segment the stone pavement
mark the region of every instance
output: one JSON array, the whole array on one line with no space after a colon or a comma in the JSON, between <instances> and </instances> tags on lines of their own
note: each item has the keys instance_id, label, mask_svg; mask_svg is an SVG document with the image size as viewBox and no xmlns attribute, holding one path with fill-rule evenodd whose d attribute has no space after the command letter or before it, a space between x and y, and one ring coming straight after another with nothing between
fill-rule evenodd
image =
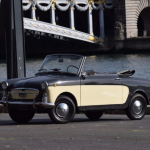
<instances>
[{"instance_id":1,"label":"stone pavement","mask_svg":"<svg viewBox=\"0 0 150 150\"><path fill-rule=\"evenodd\" d=\"M0 114L0 149L3 150L7 149L14 150L18 149L21 150L121 150L149 150L150 144L149 139L150 141L150 116L145 116L144 120L136 121L132 121L128 119L125 115L103 115L99 121L90 121L82 114L76 115L74 120L67 124L54 124L49 118L47 114L36 114L32 121L27 124L17 124L13 122L10 118L8 114Z\"/></svg>"}]
</instances>

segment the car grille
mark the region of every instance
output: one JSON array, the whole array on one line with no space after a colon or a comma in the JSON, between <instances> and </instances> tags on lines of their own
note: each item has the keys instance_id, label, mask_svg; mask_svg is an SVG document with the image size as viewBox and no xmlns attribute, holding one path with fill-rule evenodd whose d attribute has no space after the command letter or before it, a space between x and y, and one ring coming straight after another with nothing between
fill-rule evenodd
<instances>
[{"instance_id":1,"label":"car grille","mask_svg":"<svg viewBox=\"0 0 150 150\"><path fill-rule=\"evenodd\" d=\"M12 99L15 99L20 100L18 99L23 100L32 100L33 102L33 98L34 99L38 96L39 92L38 90L34 89L13 89L10 93L10 97L11 95Z\"/></svg>"}]
</instances>

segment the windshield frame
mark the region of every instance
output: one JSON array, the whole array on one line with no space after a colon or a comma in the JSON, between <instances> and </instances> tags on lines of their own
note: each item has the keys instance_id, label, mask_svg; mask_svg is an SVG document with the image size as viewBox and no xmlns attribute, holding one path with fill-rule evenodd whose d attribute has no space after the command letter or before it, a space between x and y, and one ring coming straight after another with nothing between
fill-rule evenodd
<instances>
[{"instance_id":1,"label":"windshield frame","mask_svg":"<svg viewBox=\"0 0 150 150\"><path fill-rule=\"evenodd\" d=\"M77 73L65 72L66 73L78 75L80 76L82 72L83 67L85 62L86 57L81 55L73 54L50 54L52 55L47 55L41 65L39 69L40 70L46 62L47 57L56 56L76 56L81 57L81 60L78 71ZM35 74L40 73L40 71L39 71ZM50 72L56 72L54 71L47 71ZM63 72L61 71L56 71L59 72ZM43 73L42 71L41 73Z\"/></svg>"}]
</instances>

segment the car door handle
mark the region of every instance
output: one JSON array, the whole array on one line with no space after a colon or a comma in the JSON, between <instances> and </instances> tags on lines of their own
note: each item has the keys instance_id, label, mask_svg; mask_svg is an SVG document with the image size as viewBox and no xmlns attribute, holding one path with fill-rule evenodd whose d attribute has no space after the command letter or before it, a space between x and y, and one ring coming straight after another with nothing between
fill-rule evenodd
<instances>
[{"instance_id":1,"label":"car door handle","mask_svg":"<svg viewBox=\"0 0 150 150\"><path fill-rule=\"evenodd\" d=\"M122 80L120 78L116 78L115 80Z\"/></svg>"}]
</instances>

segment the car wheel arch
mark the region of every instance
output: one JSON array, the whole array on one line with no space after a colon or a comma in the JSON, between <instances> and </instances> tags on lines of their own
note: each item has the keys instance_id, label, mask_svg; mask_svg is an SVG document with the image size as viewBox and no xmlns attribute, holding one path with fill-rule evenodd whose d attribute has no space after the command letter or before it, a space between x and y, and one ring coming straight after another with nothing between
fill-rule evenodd
<instances>
[{"instance_id":1,"label":"car wheel arch","mask_svg":"<svg viewBox=\"0 0 150 150\"><path fill-rule=\"evenodd\" d=\"M149 105L149 101L146 93L144 92L146 91L141 90L137 90L133 93L136 94L140 94L145 98L148 105Z\"/></svg>"},{"instance_id":2,"label":"car wheel arch","mask_svg":"<svg viewBox=\"0 0 150 150\"><path fill-rule=\"evenodd\" d=\"M71 98L75 105L77 113L78 111L78 105L77 101L75 97L72 93L66 92L64 92L60 94L57 98L63 95L64 96L69 96L67 97ZM57 99L56 98L56 100L57 100Z\"/></svg>"}]
</instances>

